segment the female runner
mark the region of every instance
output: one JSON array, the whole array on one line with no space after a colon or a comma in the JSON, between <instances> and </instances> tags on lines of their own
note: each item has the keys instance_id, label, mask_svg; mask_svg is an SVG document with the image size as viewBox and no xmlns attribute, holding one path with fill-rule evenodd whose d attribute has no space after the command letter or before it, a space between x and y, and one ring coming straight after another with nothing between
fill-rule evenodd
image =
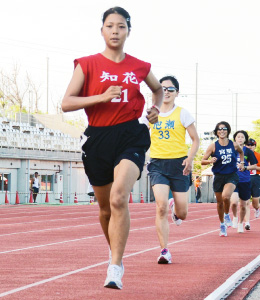
<instances>
[{"instance_id":1,"label":"female runner","mask_svg":"<svg viewBox=\"0 0 260 300\"><path fill-rule=\"evenodd\" d=\"M179 81L173 76L165 76L159 80L164 90L164 98L158 123L150 125L151 135L151 145L150 154L151 160L147 168L151 179L151 183L156 202L156 228L159 241L161 248L160 254L157 260L158 264L168 264L172 262L172 257L168 247L169 226L168 219L168 209L170 205L172 214L172 218L177 226L186 218L188 211L188 192L191 182L191 172L193 160L199 147L199 138L194 124L195 120L187 110L180 107L175 104L175 99L179 93ZM192 145L189 154L185 139L187 131L192 141ZM170 189L174 198L169 199L169 193Z\"/></svg>"},{"instance_id":2,"label":"female runner","mask_svg":"<svg viewBox=\"0 0 260 300\"><path fill-rule=\"evenodd\" d=\"M130 222L128 203L130 193L136 180L140 178L144 163L146 152L150 145L150 138L148 128L143 124L139 124L138 119L141 115L144 105L144 98L140 91L140 84L143 80L153 92L153 105L148 111L147 119L152 123L156 123L163 96L162 87L152 73L150 64L133 57L124 52L124 44L131 30L130 14L121 7L114 7L106 11L103 15L103 24L101 32L106 44L105 50L101 53L81 58L75 60L75 70L62 102L62 109L66 112L84 108L88 118L89 125L85 132L83 151L83 161L86 173L93 188L100 207L100 221L104 234L111 249L112 256L110 261L104 286L109 288L122 289L122 278L124 271L122 259L129 232Z\"/></svg>"},{"instance_id":3,"label":"female runner","mask_svg":"<svg viewBox=\"0 0 260 300\"><path fill-rule=\"evenodd\" d=\"M243 233L244 231L243 227L243 223L246 213L246 208L250 201L251 195L251 190L250 173L248 169L250 164L250 169L256 168L257 161L253 152L253 151L246 147L245 145L248 141L248 135L246 131L240 130L235 133L233 137L235 142L240 145L243 150L244 154L244 167L242 170L238 170L237 173L239 177L239 182L231 197L231 207L233 214L233 228L237 228L238 233ZM240 215L239 222L238 224L237 210L238 202L240 202ZM238 165L240 162L239 156L237 157Z\"/></svg>"},{"instance_id":4,"label":"female runner","mask_svg":"<svg viewBox=\"0 0 260 300\"><path fill-rule=\"evenodd\" d=\"M253 151L256 158L258 162L256 168L256 170L250 170L251 188L252 205L255 211L255 217L259 219L260 213L259 207L260 187L260 153L256 152L256 148L257 144L256 140L250 138L246 146L251 150ZM245 229L250 230L250 222L249 224L250 218L250 201L247 206L247 210L245 220L246 222ZM250 166L249 165L248 169L252 167Z\"/></svg>"},{"instance_id":5,"label":"female runner","mask_svg":"<svg viewBox=\"0 0 260 300\"><path fill-rule=\"evenodd\" d=\"M237 152L239 153L240 159L242 165L244 162L244 155L242 150L236 142L232 142L228 137L231 131L230 124L224 121L220 121L216 126L214 130L214 134L218 137L218 140L210 145L206 151L201 161L202 165L213 164L212 171L214 175L213 189L215 193L217 201L217 207L220 223L220 236L227 236L227 227L232 227L232 222L229 215L230 203L230 199L232 194L235 189L238 182L239 182L239 178L237 174ZM238 166L241 168L241 164ZM209 156L211 158L209 161Z\"/></svg>"}]
</instances>

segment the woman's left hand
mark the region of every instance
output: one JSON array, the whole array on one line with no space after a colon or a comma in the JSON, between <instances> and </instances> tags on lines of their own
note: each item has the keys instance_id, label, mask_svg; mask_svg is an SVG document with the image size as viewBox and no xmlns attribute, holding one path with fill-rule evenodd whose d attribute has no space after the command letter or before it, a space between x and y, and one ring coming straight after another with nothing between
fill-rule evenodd
<instances>
[{"instance_id":1,"label":"woman's left hand","mask_svg":"<svg viewBox=\"0 0 260 300\"><path fill-rule=\"evenodd\" d=\"M183 171L183 175L188 176L190 173L192 169L192 161L188 158L187 158L183 161L182 165L185 166L185 167Z\"/></svg>"},{"instance_id":2,"label":"woman's left hand","mask_svg":"<svg viewBox=\"0 0 260 300\"><path fill-rule=\"evenodd\" d=\"M240 172L241 170L241 172L245 171L245 168L244 164L238 164L238 168Z\"/></svg>"}]
</instances>

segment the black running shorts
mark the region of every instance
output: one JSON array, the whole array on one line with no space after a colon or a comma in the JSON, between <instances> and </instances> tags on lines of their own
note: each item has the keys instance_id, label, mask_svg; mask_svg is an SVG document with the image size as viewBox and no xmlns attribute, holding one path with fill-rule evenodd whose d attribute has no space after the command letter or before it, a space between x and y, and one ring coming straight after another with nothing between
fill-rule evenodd
<instances>
[{"instance_id":1,"label":"black running shorts","mask_svg":"<svg viewBox=\"0 0 260 300\"><path fill-rule=\"evenodd\" d=\"M146 125L140 124L138 120L134 120L112 126L100 127L89 126L84 133L83 140L86 140L82 147L83 155L82 153L82 158L86 174L92 186L102 186L113 182L114 178L114 169L117 164L119 164L122 159L127 159L133 161L138 167L140 171L140 175L138 179L140 179L145 160L145 154L150 146L150 138L149 131Z\"/></svg>"},{"instance_id":2,"label":"black running shorts","mask_svg":"<svg viewBox=\"0 0 260 300\"><path fill-rule=\"evenodd\" d=\"M233 183L236 187L239 181L239 178L236 172L235 173L227 174L215 174L213 184L213 188L214 192L223 192L224 186L228 183Z\"/></svg>"},{"instance_id":3,"label":"black running shorts","mask_svg":"<svg viewBox=\"0 0 260 300\"><path fill-rule=\"evenodd\" d=\"M260 175L256 174L257 175L252 175L250 176L251 182L251 194L253 198L258 198L260 195Z\"/></svg>"}]
</instances>

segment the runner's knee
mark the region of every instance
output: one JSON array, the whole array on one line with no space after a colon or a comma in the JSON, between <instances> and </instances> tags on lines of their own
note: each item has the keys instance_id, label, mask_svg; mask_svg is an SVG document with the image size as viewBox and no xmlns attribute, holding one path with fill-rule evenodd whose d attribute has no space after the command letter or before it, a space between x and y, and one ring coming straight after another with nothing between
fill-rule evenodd
<instances>
[{"instance_id":1,"label":"runner's knee","mask_svg":"<svg viewBox=\"0 0 260 300\"><path fill-rule=\"evenodd\" d=\"M165 203L159 203L155 204L157 205L157 210L156 208L157 215L161 218L166 217L164 216L168 216L168 202L167 204Z\"/></svg>"},{"instance_id":2,"label":"runner's knee","mask_svg":"<svg viewBox=\"0 0 260 300\"><path fill-rule=\"evenodd\" d=\"M112 191L111 190L110 199L110 204L111 210L114 209L123 209L127 207L127 202L129 195L122 189L117 189Z\"/></svg>"}]
</instances>

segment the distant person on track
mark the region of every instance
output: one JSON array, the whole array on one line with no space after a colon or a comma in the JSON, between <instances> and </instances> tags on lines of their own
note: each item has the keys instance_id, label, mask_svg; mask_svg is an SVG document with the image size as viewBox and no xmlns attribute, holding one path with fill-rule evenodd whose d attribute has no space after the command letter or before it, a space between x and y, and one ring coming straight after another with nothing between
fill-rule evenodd
<instances>
[{"instance_id":1,"label":"distant person on track","mask_svg":"<svg viewBox=\"0 0 260 300\"><path fill-rule=\"evenodd\" d=\"M251 138L250 137L247 144L246 145L249 149L253 151L256 158L258 162L257 165L257 170L250 170L251 191L252 203L252 205L255 210L255 217L259 219L260 213L259 207L260 187L260 153L256 152L256 148L257 144L255 140ZM247 210L245 220L247 222L249 222L250 218L250 201L247 206ZM250 230L250 225L249 228Z\"/></svg>"},{"instance_id":2,"label":"distant person on track","mask_svg":"<svg viewBox=\"0 0 260 300\"><path fill-rule=\"evenodd\" d=\"M82 147L83 153L82 157L86 173L97 197L100 209L100 221L104 234L111 249L111 258L108 265L107 276L104 286L108 288L122 289L122 278L124 271L122 259L129 233L130 223L130 218L128 205L130 193L136 180L140 178L145 159L145 154L150 146L150 138L148 128L143 124L139 124L138 119L142 113L145 102L144 98L140 91L140 85L143 80L152 91L152 99L153 105L149 108L147 118L152 124L157 122L163 95L162 87L151 71L151 64L124 53L124 44L131 31L131 19L129 13L121 7L114 7L107 10L103 15L101 33L105 41L106 46L104 52L75 60L75 71L62 102L62 108L65 112L85 109L89 121L89 125L85 132L85 142Z\"/></svg>"},{"instance_id":3,"label":"distant person on track","mask_svg":"<svg viewBox=\"0 0 260 300\"><path fill-rule=\"evenodd\" d=\"M33 202L36 203L37 195L38 195L40 186L39 185L38 172L36 172L35 171L34 176L31 181L31 190L33 193Z\"/></svg>"},{"instance_id":4,"label":"distant person on track","mask_svg":"<svg viewBox=\"0 0 260 300\"><path fill-rule=\"evenodd\" d=\"M220 237L227 236L227 227L232 227L232 222L229 214L230 204L230 200L231 196L235 189L239 181L239 178L237 174L237 153L239 153L241 165L238 165L241 169L244 162L244 156L243 151L239 145L235 142L233 142L228 138L231 131L231 127L226 121L222 121L217 123L215 128L214 133L218 140L210 145L207 149L202 159L201 164L204 165L213 164L212 171L214 175L213 189L215 193L217 201L217 209L219 217L220 223Z\"/></svg>"},{"instance_id":5,"label":"distant person on track","mask_svg":"<svg viewBox=\"0 0 260 300\"><path fill-rule=\"evenodd\" d=\"M195 189L195 193L196 203L202 202L200 201L199 201L201 197L201 183L200 176L196 176L196 178L194 182Z\"/></svg>"},{"instance_id":6,"label":"distant person on track","mask_svg":"<svg viewBox=\"0 0 260 300\"><path fill-rule=\"evenodd\" d=\"M233 228L237 228L238 233L243 233L244 231L243 224L246 213L246 208L250 203L251 193L251 189L250 174L249 169L256 168L257 161L254 154L252 150L251 150L244 145L248 143L248 136L247 131L241 130L236 132L233 136L235 142L243 149L244 155L244 168L240 170L238 168L237 173L239 177L239 182L236 187L231 197L231 207L233 214ZM245 225L246 230L250 230L250 225L249 219ZM238 203L240 203L240 208L239 221L237 211ZM240 164L240 157L237 157L237 163Z\"/></svg>"},{"instance_id":7,"label":"distant person on track","mask_svg":"<svg viewBox=\"0 0 260 300\"><path fill-rule=\"evenodd\" d=\"M191 173L193 160L199 148L199 138L194 124L195 120L186 109L181 108L175 104L175 99L179 93L179 83L174 76L166 76L159 79L164 91L164 97L163 102L157 123L149 125L151 132L151 149L150 154L151 160L147 167L151 181L152 187L156 202L156 228L161 250L160 254L157 260L159 264L167 264L172 262L172 258L168 246L169 227L168 220L168 210L170 205L173 220L178 226L186 218L188 210L188 191L191 184ZM188 155L188 148L185 141L186 130L192 141L192 145ZM169 199L170 190L174 198Z\"/></svg>"},{"instance_id":8,"label":"distant person on track","mask_svg":"<svg viewBox=\"0 0 260 300\"><path fill-rule=\"evenodd\" d=\"M89 197L90 195L90 203L96 202L97 200L96 196L95 196L93 187L90 183L88 186L87 193Z\"/></svg>"}]
</instances>

